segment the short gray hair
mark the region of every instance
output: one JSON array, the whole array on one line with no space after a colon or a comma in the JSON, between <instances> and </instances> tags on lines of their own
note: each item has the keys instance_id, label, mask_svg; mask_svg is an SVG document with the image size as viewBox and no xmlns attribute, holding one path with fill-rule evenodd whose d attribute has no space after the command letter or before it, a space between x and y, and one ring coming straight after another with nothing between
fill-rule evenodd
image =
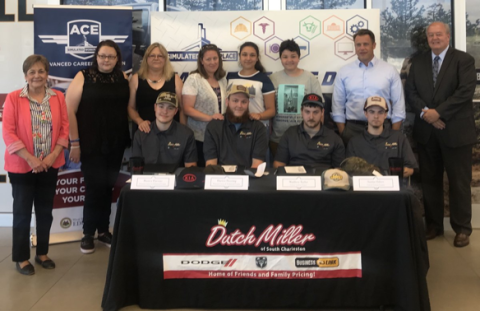
<instances>
[{"instance_id":1,"label":"short gray hair","mask_svg":"<svg viewBox=\"0 0 480 311\"><path fill-rule=\"evenodd\" d=\"M445 27L446 33L450 35L451 33L451 32L449 24L439 21L435 21L431 23L427 26L427 32L428 30L428 29L432 24L437 23L441 24Z\"/></svg>"}]
</instances>

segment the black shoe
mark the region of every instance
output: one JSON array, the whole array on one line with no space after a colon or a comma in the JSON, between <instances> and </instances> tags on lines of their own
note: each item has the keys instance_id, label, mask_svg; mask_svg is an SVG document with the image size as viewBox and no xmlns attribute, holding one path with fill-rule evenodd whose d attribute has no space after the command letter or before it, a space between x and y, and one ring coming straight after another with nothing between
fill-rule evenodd
<instances>
[{"instance_id":1,"label":"black shoe","mask_svg":"<svg viewBox=\"0 0 480 311\"><path fill-rule=\"evenodd\" d=\"M468 245L469 245L469 237L467 234L463 233L457 233L454 240L454 246L457 247L464 247Z\"/></svg>"},{"instance_id":2,"label":"black shoe","mask_svg":"<svg viewBox=\"0 0 480 311\"><path fill-rule=\"evenodd\" d=\"M89 235L84 235L84 236L81 241L81 252L85 254L89 254L94 252L95 251L95 247L94 240L93 236Z\"/></svg>"},{"instance_id":3,"label":"black shoe","mask_svg":"<svg viewBox=\"0 0 480 311\"><path fill-rule=\"evenodd\" d=\"M112 234L108 231L101 235L98 235L97 240L105 244L106 246L111 247L112 238Z\"/></svg>"},{"instance_id":4,"label":"black shoe","mask_svg":"<svg viewBox=\"0 0 480 311\"><path fill-rule=\"evenodd\" d=\"M35 274L35 270L32 264L30 263L29 263L21 269L20 264L19 262L16 262L16 268L19 273L25 275L31 275Z\"/></svg>"},{"instance_id":5,"label":"black shoe","mask_svg":"<svg viewBox=\"0 0 480 311\"><path fill-rule=\"evenodd\" d=\"M46 259L48 260L43 261L37 256L35 256L35 262L41 265L43 268L48 269L54 269L55 267L55 263L50 259Z\"/></svg>"}]
</instances>

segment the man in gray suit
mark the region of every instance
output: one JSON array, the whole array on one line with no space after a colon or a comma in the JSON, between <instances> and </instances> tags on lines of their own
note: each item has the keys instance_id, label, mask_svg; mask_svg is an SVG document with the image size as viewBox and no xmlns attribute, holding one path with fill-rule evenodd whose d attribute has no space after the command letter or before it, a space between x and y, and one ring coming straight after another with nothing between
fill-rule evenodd
<instances>
[{"instance_id":1,"label":"man in gray suit","mask_svg":"<svg viewBox=\"0 0 480 311\"><path fill-rule=\"evenodd\" d=\"M456 233L454 244L457 248L469 245L469 237L472 231L471 222L471 190L470 185L472 177L472 147L476 140L475 124L474 120L472 99L476 83L476 75L473 57L466 53L449 47L450 31L448 25L440 22L434 22L427 27L427 38L431 50L414 58L405 87L406 97L415 111L414 138L418 143L420 168L424 198L427 239L432 239L439 235L443 234L443 212L444 208L443 193L443 172L445 168L449 180L450 222L453 229Z\"/></svg>"}]
</instances>

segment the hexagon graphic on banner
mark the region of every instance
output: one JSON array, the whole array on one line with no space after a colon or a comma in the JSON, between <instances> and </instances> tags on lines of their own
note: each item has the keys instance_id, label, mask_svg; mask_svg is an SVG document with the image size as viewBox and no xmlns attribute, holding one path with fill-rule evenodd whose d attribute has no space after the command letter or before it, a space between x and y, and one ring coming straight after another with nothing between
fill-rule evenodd
<instances>
[{"instance_id":1,"label":"hexagon graphic on banner","mask_svg":"<svg viewBox=\"0 0 480 311\"><path fill-rule=\"evenodd\" d=\"M323 31L324 35L332 39L336 39L345 34L345 21L334 15L333 15L323 21Z\"/></svg>"},{"instance_id":2,"label":"hexagon graphic on banner","mask_svg":"<svg viewBox=\"0 0 480 311\"><path fill-rule=\"evenodd\" d=\"M266 56L274 60L278 60L279 59L279 55L280 45L283 40L275 36L275 37L272 38L265 42L265 45L264 52Z\"/></svg>"},{"instance_id":3,"label":"hexagon graphic on banner","mask_svg":"<svg viewBox=\"0 0 480 311\"><path fill-rule=\"evenodd\" d=\"M335 40L334 50L335 50L334 54L339 57L345 60L347 60L351 58L355 55L356 55L355 48L353 40L349 37L345 36L340 39L336 41Z\"/></svg>"},{"instance_id":4,"label":"hexagon graphic on banner","mask_svg":"<svg viewBox=\"0 0 480 311\"><path fill-rule=\"evenodd\" d=\"M300 50L301 57L299 58L302 59L306 57L310 54L310 42L302 37L298 36L293 39L299 46Z\"/></svg>"},{"instance_id":5,"label":"hexagon graphic on banner","mask_svg":"<svg viewBox=\"0 0 480 311\"><path fill-rule=\"evenodd\" d=\"M239 17L231 22L230 25L230 35L240 40L242 40L246 38L252 34L252 23L248 20L243 17Z\"/></svg>"},{"instance_id":6,"label":"hexagon graphic on banner","mask_svg":"<svg viewBox=\"0 0 480 311\"><path fill-rule=\"evenodd\" d=\"M299 32L302 36L311 40L321 34L321 21L311 16L308 16L300 21L299 24Z\"/></svg>"},{"instance_id":7,"label":"hexagon graphic on banner","mask_svg":"<svg viewBox=\"0 0 480 311\"><path fill-rule=\"evenodd\" d=\"M360 29L368 29L368 20L364 18L359 15L356 15L346 21L346 33L351 36L355 35Z\"/></svg>"},{"instance_id":8,"label":"hexagon graphic on banner","mask_svg":"<svg viewBox=\"0 0 480 311\"><path fill-rule=\"evenodd\" d=\"M254 22L253 25L253 34L257 37L263 40L266 40L271 37L275 34L275 22L267 18L267 17L264 16Z\"/></svg>"}]
</instances>

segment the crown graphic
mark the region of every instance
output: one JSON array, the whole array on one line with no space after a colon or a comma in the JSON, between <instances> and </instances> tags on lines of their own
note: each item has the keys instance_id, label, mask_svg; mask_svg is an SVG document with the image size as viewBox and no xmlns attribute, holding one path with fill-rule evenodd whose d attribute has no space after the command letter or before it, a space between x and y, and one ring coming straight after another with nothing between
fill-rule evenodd
<instances>
[{"instance_id":1,"label":"crown graphic","mask_svg":"<svg viewBox=\"0 0 480 311\"><path fill-rule=\"evenodd\" d=\"M218 225L220 225L226 227L228 223L226 220L222 219L218 219Z\"/></svg>"}]
</instances>

